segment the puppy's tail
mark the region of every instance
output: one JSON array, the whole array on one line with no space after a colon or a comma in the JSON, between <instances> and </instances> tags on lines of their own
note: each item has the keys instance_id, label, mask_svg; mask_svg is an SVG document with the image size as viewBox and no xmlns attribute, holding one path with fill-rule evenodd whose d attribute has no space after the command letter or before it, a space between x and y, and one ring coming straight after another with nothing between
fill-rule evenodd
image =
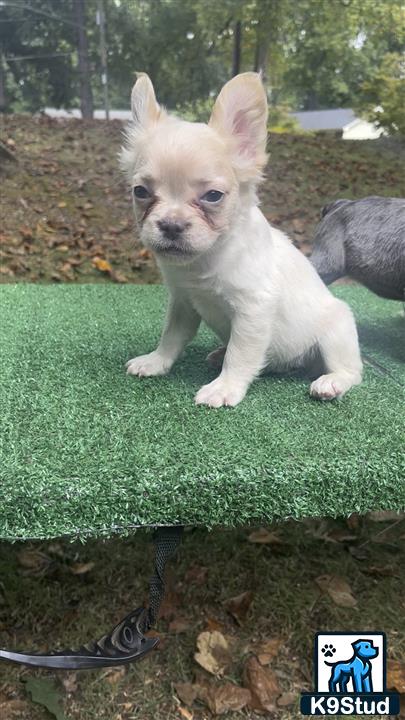
<instances>
[{"instance_id":1,"label":"puppy's tail","mask_svg":"<svg viewBox=\"0 0 405 720\"><path fill-rule=\"evenodd\" d=\"M344 199L341 199L334 201L324 206L321 211L321 218L323 218L329 213L334 211L340 207L340 206L345 205L351 202L350 200Z\"/></svg>"}]
</instances>

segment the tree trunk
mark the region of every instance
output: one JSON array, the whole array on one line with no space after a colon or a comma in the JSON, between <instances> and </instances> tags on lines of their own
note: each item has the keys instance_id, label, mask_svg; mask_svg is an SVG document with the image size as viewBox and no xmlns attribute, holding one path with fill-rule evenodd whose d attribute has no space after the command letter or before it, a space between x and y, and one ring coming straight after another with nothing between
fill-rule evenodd
<instances>
[{"instance_id":1,"label":"tree trunk","mask_svg":"<svg viewBox=\"0 0 405 720\"><path fill-rule=\"evenodd\" d=\"M0 112L5 112L6 110L7 104L5 84L5 72L3 56L2 50L0 48Z\"/></svg>"},{"instance_id":2,"label":"tree trunk","mask_svg":"<svg viewBox=\"0 0 405 720\"><path fill-rule=\"evenodd\" d=\"M234 31L233 59L232 68L232 77L239 74L241 65L241 46L242 30L242 26L241 21L236 21Z\"/></svg>"},{"instance_id":3,"label":"tree trunk","mask_svg":"<svg viewBox=\"0 0 405 720\"><path fill-rule=\"evenodd\" d=\"M79 74L80 102L82 117L88 119L93 117L93 98L91 84L91 73L88 49L88 42L85 24L86 20L85 5L85 0L73 0L73 15L77 33L78 66Z\"/></svg>"},{"instance_id":4,"label":"tree trunk","mask_svg":"<svg viewBox=\"0 0 405 720\"><path fill-rule=\"evenodd\" d=\"M258 37L255 54L254 71L261 73L263 84L266 85L267 83L267 68L268 46L268 38L264 38L260 39Z\"/></svg>"}]
</instances>

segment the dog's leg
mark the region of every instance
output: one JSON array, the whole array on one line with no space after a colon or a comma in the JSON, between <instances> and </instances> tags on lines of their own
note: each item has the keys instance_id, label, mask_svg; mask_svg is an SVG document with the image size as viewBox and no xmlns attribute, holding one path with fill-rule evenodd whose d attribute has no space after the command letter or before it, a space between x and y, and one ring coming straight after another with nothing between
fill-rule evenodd
<instances>
[{"instance_id":1,"label":"dog's leg","mask_svg":"<svg viewBox=\"0 0 405 720\"><path fill-rule=\"evenodd\" d=\"M352 386L361 383L362 367L356 327L351 311L345 303L335 300L328 320L329 326L319 340L319 348L327 373L321 376L310 385L310 394L316 398L326 400L342 397Z\"/></svg>"},{"instance_id":2,"label":"dog's leg","mask_svg":"<svg viewBox=\"0 0 405 720\"><path fill-rule=\"evenodd\" d=\"M218 369L222 368L222 367L226 351L226 346L220 346L213 351L208 354L206 359L211 368Z\"/></svg>"},{"instance_id":3,"label":"dog's leg","mask_svg":"<svg viewBox=\"0 0 405 720\"><path fill-rule=\"evenodd\" d=\"M368 675L363 678L363 692L368 692L366 693L373 692L371 677Z\"/></svg>"},{"instance_id":4,"label":"dog's leg","mask_svg":"<svg viewBox=\"0 0 405 720\"><path fill-rule=\"evenodd\" d=\"M223 406L235 406L243 399L250 384L266 364L266 354L270 340L270 322L268 317L262 317L258 323L257 317L253 318L247 314L237 317L233 320L230 338L227 346L221 373L215 380L201 388L195 396L196 404L203 404L217 408Z\"/></svg>"},{"instance_id":5,"label":"dog's leg","mask_svg":"<svg viewBox=\"0 0 405 720\"><path fill-rule=\"evenodd\" d=\"M126 362L127 373L143 377L161 375L166 374L180 355L186 346L194 338L200 323L200 316L185 299L174 297L170 299L165 326L160 341L156 350L146 355L136 357Z\"/></svg>"}]
</instances>

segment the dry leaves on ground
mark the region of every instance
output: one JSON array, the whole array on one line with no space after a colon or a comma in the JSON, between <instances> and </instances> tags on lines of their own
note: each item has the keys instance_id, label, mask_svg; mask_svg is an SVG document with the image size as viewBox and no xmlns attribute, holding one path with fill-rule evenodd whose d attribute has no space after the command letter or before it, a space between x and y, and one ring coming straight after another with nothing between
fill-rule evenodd
<instances>
[{"instance_id":1,"label":"dry leaves on ground","mask_svg":"<svg viewBox=\"0 0 405 720\"><path fill-rule=\"evenodd\" d=\"M259 662L263 666L268 665L277 655L280 649L284 642L284 639L280 637L275 637L264 641L258 644L253 644L250 648L251 652L256 656Z\"/></svg>"},{"instance_id":2,"label":"dry leaves on ground","mask_svg":"<svg viewBox=\"0 0 405 720\"><path fill-rule=\"evenodd\" d=\"M276 708L277 700L281 693L277 677L271 668L261 666L256 657L252 656L247 661L244 668L243 678L245 687L250 690L252 697L250 703L250 707L258 713L274 712Z\"/></svg>"},{"instance_id":3,"label":"dry leaves on ground","mask_svg":"<svg viewBox=\"0 0 405 720\"><path fill-rule=\"evenodd\" d=\"M95 562L88 562L86 563L75 563L70 566L70 572L74 575L84 575L91 571L95 566Z\"/></svg>"},{"instance_id":4,"label":"dry leaves on ground","mask_svg":"<svg viewBox=\"0 0 405 720\"><path fill-rule=\"evenodd\" d=\"M228 640L221 632L217 631L211 632L201 632L197 639L197 651L194 656L197 663L211 674L218 676L223 675L226 669L231 665L232 659Z\"/></svg>"},{"instance_id":5,"label":"dry leaves on ground","mask_svg":"<svg viewBox=\"0 0 405 720\"><path fill-rule=\"evenodd\" d=\"M208 568L204 566L198 565L194 565L189 568L185 575L185 582L190 583L194 585L201 586L205 584L207 579L208 573Z\"/></svg>"},{"instance_id":6,"label":"dry leaves on ground","mask_svg":"<svg viewBox=\"0 0 405 720\"><path fill-rule=\"evenodd\" d=\"M322 575L317 577L315 581L316 583L323 593L327 594L333 601L337 605L341 607L357 607L357 601L353 594L350 586L346 579L340 576L330 575Z\"/></svg>"},{"instance_id":7,"label":"dry leaves on ground","mask_svg":"<svg viewBox=\"0 0 405 720\"><path fill-rule=\"evenodd\" d=\"M242 625L246 618L253 602L254 594L252 591L246 591L225 601L224 606L226 609L232 616L239 625Z\"/></svg>"},{"instance_id":8,"label":"dry leaves on ground","mask_svg":"<svg viewBox=\"0 0 405 720\"><path fill-rule=\"evenodd\" d=\"M277 700L277 706L280 707L288 707L296 703L297 698L297 694L296 693L286 692L288 693L283 693Z\"/></svg>"},{"instance_id":9,"label":"dry leaves on ground","mask_svg":"<svg viewBox=\"0 0 405 720\"><path fill-rule=\"evenodd\" d=\"M241 710L249 704L252 699L250 689L242 688L231 682L224 682L220 683L199 677L194 684L188 683L182 683L175 685L176 692L180 700L189 707L197 700L205 704L214 715L222 715L231 711L236 712Z\"/></svg>"},{"instance_id":10,"label":"dry leaves on ground","mask_svg":"<svg viewBox=\"0 0 405 720\"><path fill-rule=\"evenodd\" d=\"M405 663L400 661L394 660L389 659L387 663L387 689L394 689L401 694L405 694Z\"/></svg>"},{"instance_id":11,"label":"dry leaves on ground","mask_svg":"<svg viewBox=\"0 0 405 720\"><path fill-rule=\"evenodd\" d=\"M282 544L282 541L277 533L278 532L272 532L264 528L260 528L254 531L249 534L248 539L249 543L260 544L272 544L277 545Z\"/></svg>"},{"instance_id":12,"label":"dry leaves on ground","mask_svg":"<svg viewBox=\"0 0 405 720\"><path fill-rule=\"evenodd\" d=\"M51 563L51 560L48 555L38 550L27 549L20 550L17 556L18 563L24 570L24 574L40 574L45 572Z\"/></svg>"},{"instance_id":13,"label":"dry leaves on ground","mask_svg":"<svg viewBox=\"0 0 405 720\"><path fill-rule=\"evenodd\" d=\"M187 708L180 706L179 705L178 710L179 712L181 717L185 719L183 720L193 720L193 713L188 710Z\"/></svg>"}]
</instances>

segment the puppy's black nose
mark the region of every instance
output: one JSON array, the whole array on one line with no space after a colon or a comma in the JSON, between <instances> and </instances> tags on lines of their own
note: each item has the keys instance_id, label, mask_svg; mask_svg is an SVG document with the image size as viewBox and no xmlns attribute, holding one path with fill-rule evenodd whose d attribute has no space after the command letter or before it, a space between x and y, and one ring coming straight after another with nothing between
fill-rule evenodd
<instances>
[{"instance_id":1,"label":"puppy's black nose","mask_svg":"<svg viewBox=\"0 0 405 720\"><path fill-rule=\"evenodd\" d=\"M182 222L170 220L160 220L156 223L166 239L173 241L179 238L179 237L189 224L189 223Z\"/></svg>"}]
</instances>

